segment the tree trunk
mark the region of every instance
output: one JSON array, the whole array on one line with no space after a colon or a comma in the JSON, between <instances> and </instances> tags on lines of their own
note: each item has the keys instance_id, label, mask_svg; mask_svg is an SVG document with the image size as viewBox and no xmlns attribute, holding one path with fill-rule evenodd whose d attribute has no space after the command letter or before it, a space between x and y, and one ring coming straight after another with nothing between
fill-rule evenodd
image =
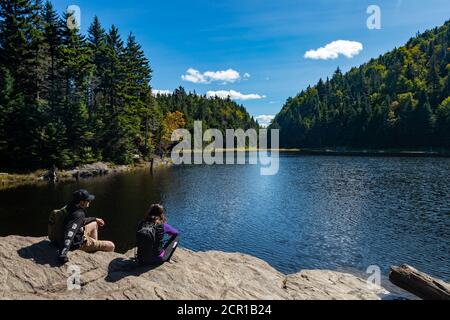
<instances>
[{"instance_id":1,"label":"tree trunk","mask_svg":"<svg viewBox=\"0 0 450 320\"><path fill-rule=\"evenodd\" d=\"M392 266L389 278L392 283L405 290L425 300L450 300L450 284L443 281L435 279L430 276L407 265L403 265L399 267Z\"/></svg>"}]
</instances>

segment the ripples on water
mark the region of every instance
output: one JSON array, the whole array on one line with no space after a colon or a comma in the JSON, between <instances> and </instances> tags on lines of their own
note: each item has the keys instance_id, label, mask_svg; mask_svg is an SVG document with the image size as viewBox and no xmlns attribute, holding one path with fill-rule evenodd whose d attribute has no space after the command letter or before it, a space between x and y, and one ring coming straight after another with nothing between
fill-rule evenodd
<instances>
[{"instance_id":1,"label":"ripples on water","mask_svg":"<svg viewBox=\"0 0 450 320\"><path fill-rule=\"evenodd\" d=\"M305 269L365 270L370 265L379 265L386 274L390 265L406 263L440 278L450 280L450 159L410 158L331 157L300 156L296 154L281 154L279 174L272 176L261 176L259 166L181 166L151 175L143 172L113 176L82 182L81 186L87 188L98 196L91 213L106 218L108 226L101 235L114 240L122 252L134 246L134 228L150 202L163 202L168 211L170 222L182 232L182 245L195 250L221 250L246 253L262 258L282 272L290 273ZM64 184L53 187L27 187L0 193L0 234L45 235L47 210L63 205L77 185Z\"/></svg>"}]
</instances>

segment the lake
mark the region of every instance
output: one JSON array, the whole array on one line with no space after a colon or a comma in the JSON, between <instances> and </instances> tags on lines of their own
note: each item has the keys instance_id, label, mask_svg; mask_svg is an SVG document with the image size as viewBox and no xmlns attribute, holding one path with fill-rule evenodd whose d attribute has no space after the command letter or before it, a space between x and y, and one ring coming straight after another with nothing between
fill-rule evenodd
<instances>
[{"instance_id":1,"label":"lake","mask_svg":"<svg viewBox=\"0 0 450 320\"><path fill-rule=\"evenodd\" d=\"M229 252L243 252L263 259L284 273L293 273L303 269L327 269L365 272L370 265L379 265L386 275L390 266L406 263L432 275L448 281L450 277L450 158L359 157L305 156L294 153L281 153L279 174L272 176L261 176L258 165L180 166L160 170L152 174L147 171L120 174L72 183L44 186L28 186L0 192L0 235L46 236L47 220L49 211L63 206L76 188L86 188L98 197L88 213L105 219L107 224L99 235L115 242L119 251L124 252L134 246L135 228L150 203L163 203L167 210L169 222L181 231L181 246L195 250L221 250Z\"/></svg>"}]
</instances>

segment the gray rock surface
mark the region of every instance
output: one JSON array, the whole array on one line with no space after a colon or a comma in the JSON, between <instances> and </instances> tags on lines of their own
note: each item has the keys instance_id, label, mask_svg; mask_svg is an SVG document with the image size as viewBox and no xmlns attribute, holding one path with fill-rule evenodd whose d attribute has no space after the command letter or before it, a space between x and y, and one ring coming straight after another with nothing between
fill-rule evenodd
<instances>
[{"instance_id":1,"label":"gray rock surface","mask_svg":"<svg viewBox=\"0 0 450 320\"><path fill-rule=\"evenodd\" d=\"M10 236L0 239L0 299L175 299L251 299L287 300L298 299L369 299L378 300L380 295L384 290L378 287L369 287L365 281L352 275L338 272L319 270L303 271L296 274L287 276L277 271L264 261L244 254L216 252L196 252L178 248L171 262L155 269L139 267L132 261L133 250L124 255L116 253L103 253L89 254L79 251L70 253L70 262L62 267L57 264L55 250L45 238L35 238ZM69 291L67 287L68 269L72 265L79 266L81 273L81 289Z\"/></svg>"}]
</instances>

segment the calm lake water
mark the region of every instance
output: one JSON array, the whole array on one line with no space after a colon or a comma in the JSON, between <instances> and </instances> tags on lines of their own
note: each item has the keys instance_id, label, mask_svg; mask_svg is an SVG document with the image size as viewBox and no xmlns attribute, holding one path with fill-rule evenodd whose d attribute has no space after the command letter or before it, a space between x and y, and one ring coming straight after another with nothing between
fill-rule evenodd
<instances>
[{"instance_id":1,"label":"calm lake water","mask_svg":"<svg viewBox=\"0 0 450 320\"><path fill-rule=\"evenodd\" d=\"M90 211L90 215L103 217L107 223L100 236L113 240L122 253L133 247L136 226L149 204L159 202L164 204L168 212L169 222L181 231L183 246L195 250L218 250L247 253L263 259L282 272L291 273L303 269L366 270L369 265L379 265L386 274L390 266L405 263L448 281L450 277L450 159L418 158L339 157L303 156L293 153L281 154L279 174L272 176L261 176L259 167L254 165L218 166L181 166L159 171L152 175L146 171L115 175L74 183L59 184L55 186L26 187L0 192L0 236L15 234L33 236L45 236L48 213L51 209L62 207L75 189L82 187L98 196Z\"/></svg>"}]
</instances>

